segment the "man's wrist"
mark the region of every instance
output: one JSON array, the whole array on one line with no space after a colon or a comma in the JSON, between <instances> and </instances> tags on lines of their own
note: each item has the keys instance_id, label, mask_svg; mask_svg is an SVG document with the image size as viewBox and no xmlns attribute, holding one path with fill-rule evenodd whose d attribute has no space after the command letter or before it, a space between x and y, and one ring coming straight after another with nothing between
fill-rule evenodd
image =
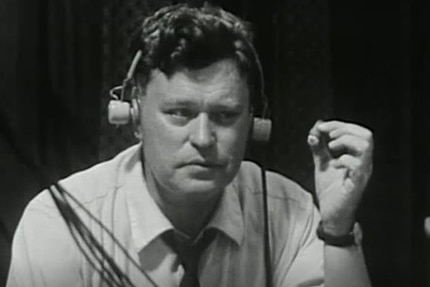
<instances>
[{"instance_id":1,"label":"man's wrist","mask_svg":"<svg viewBox=\"0 0 430 287\"><path fill-rule=\"evenodd\" d=\"M362 231L360 226L358 222L355 222L352 226L349 231L342 233L337 232L335 233L330 232L330 230L326 230L321 220L317 229L317 234L318 238L322 240L327 245L335 246L340 247L346 247L356 245L360 245L362 238Z\"/></svg>"},{"instance_id":2,"label":"man's wrist","mask_svg":"<svg viewBox=\"0 0 430 287\"><path fill-rule=\"evenodd\" d=\"M330 218L330 219L323 217L321 219L320 226L321 224L325 232L334 236L341 236L345 235L349 233L353 230L355 222L356 222L354 214L349 215L349 214L343 216L339 218Z\"/></svg>"}]
</instances>

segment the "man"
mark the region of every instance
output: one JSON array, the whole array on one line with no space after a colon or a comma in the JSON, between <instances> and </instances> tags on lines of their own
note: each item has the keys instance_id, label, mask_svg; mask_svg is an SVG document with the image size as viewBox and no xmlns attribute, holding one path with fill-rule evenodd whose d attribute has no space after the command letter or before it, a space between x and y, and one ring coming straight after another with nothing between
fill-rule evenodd
<instances>
[{"instance_id":1,"label":"man","mask_svg":"<svg viewBox=\"0 0 430 287\"><path fill-rule=\"evenodd\" d=\"M79 225L66 225L49 193L45 190L33 200L26 209L15 235L8 286L200 286L265 286L267 277L274 286L370 286L360 244L360 231L355 223L355 213L372 169L372 135L370 131L357 125L337 121L317 122L310 132L308 142L314 155L316 186L321 211L313 206L311 196L292 181L273 172L267 172L270 241L269 264L265 264L262 183L259 168L253 163L242 161L251 130L254 103L258 99L262 84L258 59L252 47L250 31L242 21L221 9L206 6L199 8L173 6L162 9L145 20L137 35L136 46L139 55L134 78L133 109L135 128L141 143L126 150L113 159L67 178L60 183L80 202L72 202L72 207L115 263L115 268L108 267L110 261L95 251L95 245L83 245L86 232L75 240L73 230L80 229ZM115 240L88 214L87 209L115 235ZM68 224L73 215L65 215Z\"/></svg>"}]
</instances>

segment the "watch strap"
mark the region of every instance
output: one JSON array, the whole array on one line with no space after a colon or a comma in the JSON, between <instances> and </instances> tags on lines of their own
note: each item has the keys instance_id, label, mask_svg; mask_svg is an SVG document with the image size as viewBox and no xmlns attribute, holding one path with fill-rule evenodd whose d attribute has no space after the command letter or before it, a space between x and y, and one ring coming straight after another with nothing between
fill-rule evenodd
<instances>
[{"instance_id":1,"label":"watch strap","mask_svg":"<svg viewBox=\"0 0 430 287\"><path fill-rule=\"evenodd\" d=\"M362 238L362 233L361 228L358 222L354 223L352 230L348 233L344 235L340 235L340 236L327 233L324 229L321 221L320 220L317 230L317 235L320 240L324 241L325 244L332 246L342 247L346 247L356 245L360 245Z\"/></svg>"}]
</instances>

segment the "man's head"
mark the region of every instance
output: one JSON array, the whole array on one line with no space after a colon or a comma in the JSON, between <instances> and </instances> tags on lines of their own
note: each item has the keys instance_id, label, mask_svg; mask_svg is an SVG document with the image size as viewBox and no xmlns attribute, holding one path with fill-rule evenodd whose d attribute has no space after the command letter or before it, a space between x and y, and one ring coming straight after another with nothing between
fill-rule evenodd
<instances>
[{"instance_id":1,"label":"man's head","mask_svg":"<svg viewBox=\"0 0 430 287\"><path fill-rule=\"evenodd\" d=\"M189 8L185 6L176 6L163 9L144 21L136 48L142 51L142 57L136 71L136 79L139 88L140 116L138 129L142 136L146 175L149 185L153 186L164 199L176 201L196 199L218 194L234 177L243 158L252 118L252 93L259 93L260 72L255 59L256 55L250 43L251 34L242 21L221 9L208 7L198 8Z\"/></svg>"},{"instance_id":2,"label":"man's head","mask_svg":"<svg viewBox=\"0 0 430 287\"><path fill-rule=\"evenodd\" d=\"M183 68L194 69L200 69L222 59L233 59L241 74L246 78L249 88L252 108L261 95L262 84L261 73L256 53L252 45L252 34L249 24L230 13L219 8L208 5L199 8L191 7L182 4L162 8L151 16L146 18L133 37L132 50L142 50L142 56L136 70L135 75L140 87L144 90L150 78L149 77L152 70L158 69L168 76L170 76L179 69Z\"/></svg>"}]
</instances>

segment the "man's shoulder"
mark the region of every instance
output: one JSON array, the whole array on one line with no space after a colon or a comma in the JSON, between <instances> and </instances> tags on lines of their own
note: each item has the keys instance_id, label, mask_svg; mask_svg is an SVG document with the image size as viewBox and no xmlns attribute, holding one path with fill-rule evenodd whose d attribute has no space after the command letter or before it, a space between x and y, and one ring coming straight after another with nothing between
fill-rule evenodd
<instances>
[{"instance_id":1,"label":"man's shoulder","mask_svg":"<svg viewBox=\"0 0 430 287\"><path fill-rule=\"evenodd\" d=\"M124 174L127 170L131 168L130 165L138 163L139 153L139 145L135 145L123 151L110 160L104 161L83 170L76 172L69 176L59 181L58 185L84 205L91 205L101 201L112 193L118 187L122 184L121 181ZM47 188L41 192L29 203L28 208L42 208L48 210L52 208L57 209Z\"/></svg>"},{"instance_id":2,"label":"man's shoulder","mask_svg":"<svg viewBox=\"0 0 430 287\"><path fill-rule=\"evenodd\" d=\"M113 159L100 163L85 170L76 173L58 182L71 196L66 195L65 197L58 196L58 202L63 208L58 208L48 189L41 192L26 206L14 236L14 247L17 252L31 252L30 262L35 266L42 266L47 270L56 270L67 265L72 269L79 268L82 257L78 247L74 241L74 237L80 228L86 227L97 239L110 240L98 222L100 222L109 229L113 230L113 214L115 214L115 221L123 223L117 225L119 230L120 238L128 236L127 221L123 219L128 215L124 207L125 196L116 191L122 183L122 177L139 162L139 152L138 146L134 146L117 155ZM66 200L84 225L77 221L65 204ZM55 255L46 258L46 256L50 252ZM52 191L57 188L52 184ZM74 229L74 236L69 236ZM62 215L60 210L67 213ZM74 225L75 229L69 227ZM67 218L67 223L63 220Z\"/></svg>"},{"instance_id":3,"label":"man's shoulder","mask_svg":"<svg viewBox=\"0 0 430 287\"><path fill-rule=\"evenodd\" d=\"M275 171L266 171L267 189L269 198L276 201L288 201L302 208L309 208L309 205L313 205L311 194L302 187L296 182L289 178ZM250 161L243 161L240 168L236 181L236 184L240 185L244 191L254 194L262 194L262 176L261 167L255 163Z\"/></svg>"}]
</instances>

